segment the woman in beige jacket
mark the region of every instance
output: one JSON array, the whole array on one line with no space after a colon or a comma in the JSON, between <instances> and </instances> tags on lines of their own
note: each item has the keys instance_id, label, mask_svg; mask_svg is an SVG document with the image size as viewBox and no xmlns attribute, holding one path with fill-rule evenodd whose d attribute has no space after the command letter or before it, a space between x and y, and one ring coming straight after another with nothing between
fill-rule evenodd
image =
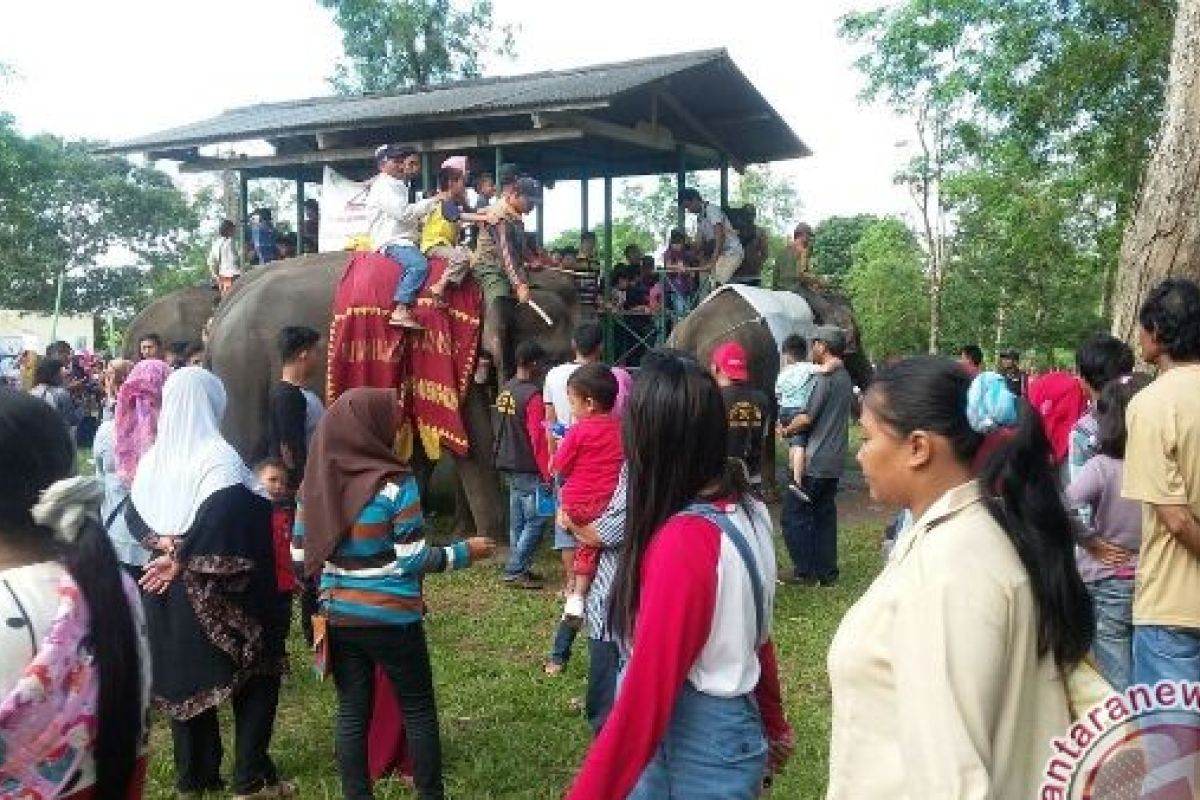
<instances>
[{"instance_id":1,"label":"woman in beige jacket","mask_svg":"<svg viewBox=\"0 0 1200 800\"><path fill-rule=\"evenodd\" d=\"M1032 409L1022 403L1016 434L992 456L978 481L971 462L985 437L971 427L966 411L970 378L949 359L923 357L906 360L881 372L867 394L863 414L864 440L858 456L874 499L910 509L916 522L900 535L886 568L843 620L829 653L833 714L829 800L884 798L891 800L1014 800L1035 797L1053 738L1067 733L1069 714L1063 678L1087 653L1094 633L1093 607L1075 568L1068 516L1055 490L1047 442Z\"/></svg>"}]
</instances>

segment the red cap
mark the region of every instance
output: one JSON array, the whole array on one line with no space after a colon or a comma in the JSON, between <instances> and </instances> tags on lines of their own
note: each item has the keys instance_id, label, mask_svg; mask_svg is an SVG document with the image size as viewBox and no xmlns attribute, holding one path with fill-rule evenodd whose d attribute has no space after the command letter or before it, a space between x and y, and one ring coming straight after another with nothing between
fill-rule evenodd
<instances>
[{"instance_id":1,"label":"red cap","mask_svg":"<svg viewBox=\"0 0 1200 800\"><path fill-rule=\"evenodd\" d=\"M749 374L747 356L745 350L738 342L724 342L714 350L712 356L712 361L726 376L735 381L748 381Z\"/></svg>"}]
</instances>

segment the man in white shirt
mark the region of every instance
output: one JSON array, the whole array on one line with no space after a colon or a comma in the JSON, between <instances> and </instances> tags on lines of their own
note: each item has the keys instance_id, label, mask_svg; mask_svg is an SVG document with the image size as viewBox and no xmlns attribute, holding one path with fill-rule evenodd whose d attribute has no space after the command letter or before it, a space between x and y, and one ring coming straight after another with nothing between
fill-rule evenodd
<instances>
[{"instance_id":1,"label":"man in white shirt","mask_svg":"<svg viewBox=\"0 0 1200 800\"><path fill-rule=\"evenodd\" d=\"M222 299L228 295L232 288L234 282L241 274L237 251L233 244L233 237L236 231L236 225L230 220L226 219L221 222L218 230L219 236L213 243L208 254L207 263L211 274L217 284Z\"/></svg>"},{"instance_id":2,"label":"man in white shirt","mask_svg":"<svg viewBox=\"0 0 1200 800\"><path fill-rule=\"evenodd\" d=\"M414 148L402 145L384 145L375 150L379 174L372 182L366 201L369 218L369 231L373 248L389 257L401 267L401 275L394 294L395 306L388 324L415 330L423 329L413 316L411 309L428 273L428 262L419 247L420 224L441 197L437 196L410 203L411 183L420 173L420 161Z\"/></svg>"},{"instance_id":3,"label":"man in white shirt","mask_svg":"<svg viewBox=\"0 0 1200 800\"><path fill-rule=\"evenodd\" d=\"M744 251L736 232L721 208L703 200L698 191L691 187L680 190L679 201L685 210L697 216L697 236L702 254L712 274L714 282L720 285L728 283L740 266L744 257Z\"/></svg>"}]
</instances>

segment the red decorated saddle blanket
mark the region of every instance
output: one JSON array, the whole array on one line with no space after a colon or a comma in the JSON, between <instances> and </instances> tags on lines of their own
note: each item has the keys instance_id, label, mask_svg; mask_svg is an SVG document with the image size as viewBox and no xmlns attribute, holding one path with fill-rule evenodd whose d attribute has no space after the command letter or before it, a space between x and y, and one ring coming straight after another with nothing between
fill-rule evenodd
<instances>
[{"instance_id":1,"label":"red decorated saddle blanket","mask_svg":"<svg viewBox=\"0 0 1200 800\"><path fill-rule=\"evenodd\" d=\"M469 444L461 409L475 368L482 317L482 293L473 276L468 275L459 286L448 285L444 296L449 308L439 309L424 288L412 312L426 330L412 331L388 325L400 267L388 257L374 252L352 253L334 295L333 317L329 337L326 400L330 404L346 389L361 387L394 388L398 389L400 428L398 439L402 456L410 456L414 435L418 436L428 456L437 459L443 445L458 455L467 455ZM429 285L447 268L443 259L430 259Z\"/></svg>"}]
</instances>

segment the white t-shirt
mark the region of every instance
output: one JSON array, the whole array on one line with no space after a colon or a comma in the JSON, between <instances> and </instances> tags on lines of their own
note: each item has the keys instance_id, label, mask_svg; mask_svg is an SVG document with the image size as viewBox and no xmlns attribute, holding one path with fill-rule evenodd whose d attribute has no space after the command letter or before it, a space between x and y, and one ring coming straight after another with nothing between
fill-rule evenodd
<instances>
[{"instance_id":1,"label":"white t-shirt","mask_svg":"<svg viewBox=\"0 0 1200 800\"><path fill-rule=\"evenodd\" d=\"M722 255L742 257L744 255L742 246L735 230L721 208L717 205L706 202L698 215L697 224L697 232L700 239L706 242L716 241L716 226L723 225L725 235L722 252L716 255Z\"/></svg>"},{"instance_id":2,"label":"white t-shirt","mask_svg":"<svg viewBox=\"0 0 1200 800\"><path fill-rule=\"evenodd\" d=\"M238 277L241 273L238 258L231 238L225 237L218 237L211 246L207 261L210 271L218 277Z\"/></svg>"},{"instance_id":3,"label":"white t-shirt","mask_svg":"<svg viewBox=\"0 0 1200 800\"><path fill-rule=\"evenodd\" d=\"M543 401L553 407L557 421L569 426L573 422L567 390L567 384L570 377L582 364L576 362L569 362L554 367L546 374L543 387Z\"/></svg>"}]
</instances>

